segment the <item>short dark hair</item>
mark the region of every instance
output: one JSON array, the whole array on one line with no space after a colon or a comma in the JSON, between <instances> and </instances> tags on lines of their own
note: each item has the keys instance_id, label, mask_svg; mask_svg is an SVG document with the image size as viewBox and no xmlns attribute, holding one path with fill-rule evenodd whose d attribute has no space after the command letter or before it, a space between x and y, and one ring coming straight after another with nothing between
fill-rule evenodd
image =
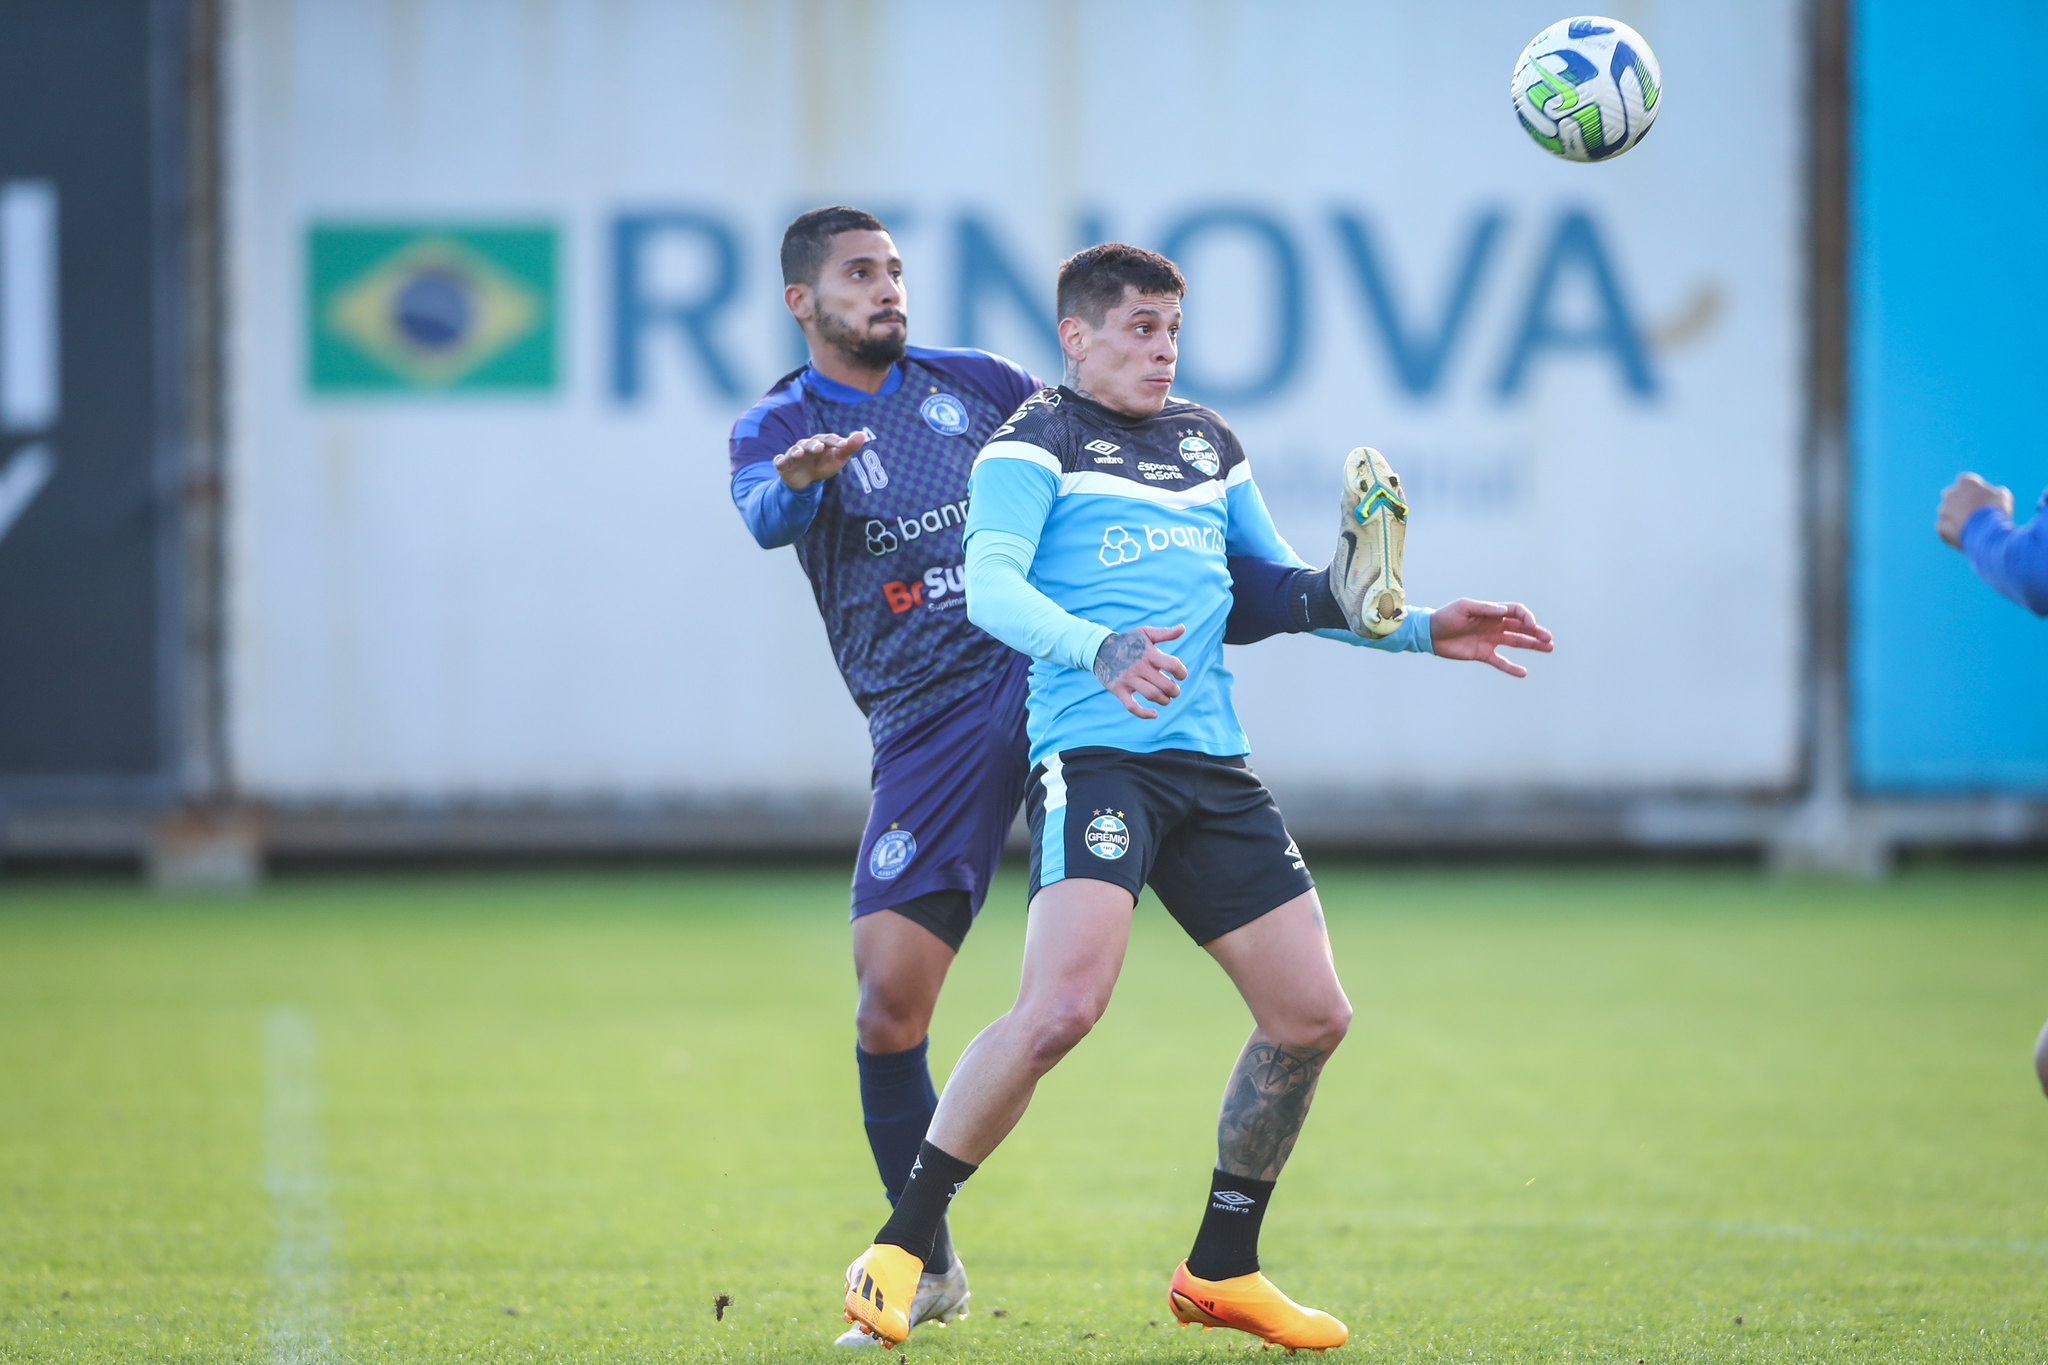
<instances>
[{"instance_id":1,"label":"short dark hair","mask_svg":"<svg viewBox=\"0 0 2048 1365\"><path fill-rule=\"evenodd\" d=\"M1109 309L1123 300L1127 286L1134 286L1141 295L1185 296L1187 286L1183 275L1171 260L1156 252L1125 243L1104 243L1082 250L1062 262L1058 278L1056 305L1058 318L1079 317L1093 327L1101 325Z\"/></svg>"},{"instance_id":2,"label":"short dark hair","mask_svg":"<svg viewBox=\"0 0 2048 1365\"><path fill-rule=\"evenodd\" d=\"M851 231L888 231L883 223L872 214L851 206L835 205L810 210L798 216L786 229L780 249L780 264L785 285L816 284L825 262L829 258L831 238L841 233Z\"/></svg>"}]
</instances>

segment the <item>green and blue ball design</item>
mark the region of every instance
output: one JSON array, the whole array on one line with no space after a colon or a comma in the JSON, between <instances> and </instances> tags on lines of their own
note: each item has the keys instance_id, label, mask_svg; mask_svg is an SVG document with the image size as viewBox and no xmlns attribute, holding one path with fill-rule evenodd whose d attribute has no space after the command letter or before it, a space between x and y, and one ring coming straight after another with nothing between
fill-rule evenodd
<instances>
[{"instance_id":1,"label":"green and blue ball design","mask_svg":"<svg viewBox=\"0 0 2048 1365\"><path fill-rule=\"evenodd\" d=\"M1613 158L1637 144L1652 126L1661 102L1661 71L1648 44L1629 26L1608 18L1592 16L1563 20L1539 33L1519 55L1510 92L1521 124L1535 141L1554 154L1573 161L1598 161Z\"/></svg>"}]
</instances>

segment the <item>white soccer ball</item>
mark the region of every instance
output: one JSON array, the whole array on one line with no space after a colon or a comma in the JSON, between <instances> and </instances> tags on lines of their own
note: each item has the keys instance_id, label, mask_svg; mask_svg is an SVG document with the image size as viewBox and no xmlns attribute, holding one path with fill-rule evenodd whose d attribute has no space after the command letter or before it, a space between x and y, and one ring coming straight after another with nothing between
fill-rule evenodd
<instances>
[{"instance_id":1,"label":"white soccer ball","mask_svg":"<svg viewBox=\"0 0 2048 1365\"><path fill-rule=\"evenodd\" d=\"M1636 145L1650 129L1662 101L1661 74L1655 55L1635 29L1610 18L1586 16L1562 20L1541 31L1523 50L1514 69L1511 93L1518 117L1532 138L1554 154L1580 162L1610 159Z\"/></svg>"}]
</instances>

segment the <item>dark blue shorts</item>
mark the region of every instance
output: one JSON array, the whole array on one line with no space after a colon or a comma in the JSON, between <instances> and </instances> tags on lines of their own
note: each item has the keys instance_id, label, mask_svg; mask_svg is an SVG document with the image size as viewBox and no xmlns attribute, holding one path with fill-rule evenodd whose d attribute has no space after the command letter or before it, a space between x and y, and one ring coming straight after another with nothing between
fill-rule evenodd
<instances>
[{"instance_id":1,"label":"dark blue shorts","mask_svg":"<svg viewBox=\"0 0 2048 1365\"><path fill-rule=\"evenodd\" d=\"M911 914L955 948L986 897L1010 827L1021 804L1030 769L1025 731L1028 659L1013 653L1007 666L989 685L884 742L874 753L871 809L852 883L852 917L928 898L957 906L965 893L965 913Z\"/></svg>"}]
</instances>

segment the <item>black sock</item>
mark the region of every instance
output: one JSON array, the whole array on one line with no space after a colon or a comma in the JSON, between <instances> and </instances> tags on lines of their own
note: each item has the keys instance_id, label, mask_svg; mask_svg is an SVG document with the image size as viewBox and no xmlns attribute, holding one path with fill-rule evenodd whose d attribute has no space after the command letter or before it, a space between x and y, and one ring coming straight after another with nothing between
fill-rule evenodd
<instances>
[{"instance_id":1,"label":"black sock","mask_svg":"<svg viewBox=\"0 0 2048 1365\"><path fill-rule=\"evenodd\" d=\"M1258 1272L1258 1240L1262 1222L1275 1182L1236 1176L1218 1169L1214 1172L1208 1206L1187 1262L1190 1273L1201 1279L1215 1281Z\"/></svg>"},{"instance_id":2,"label":"black sock","mask_svg":"<svg viewBox=\"0 0 2048 1365\"><path fill-rule=\"evenodd\" d=\"M1349 624L1331 586L1330 568L1317 570L1297 570L1287 584L1287 603L1297 631L1303 632L1319 629L1349 629Z\"/></svg>"},{"instance_id":3,"label":"black sock","mask_svg":"<svg viewBox=\"0 0 2048 1365\"><path fill-rule=\"evenodd\" d=\"M894 1053L869 1053L857 1045L856 1054L865 1127L891 1207L897 1202L936 1106L936 1093L928 1070L928 1039L907 1050ZM948 1231L942 1219L931 1259L935 1274L950 1266L953 1254Z\"/></svg>"},{"instance_id":4,"label":"black sock","mask_svg":"<svg viewBox=\"0 0 2048 1365\"><path fill-rule=\"evenodd\" d=\"M943 1152L927 1139L921 1144L917 1158L890 1218L876 1235L875 1242L900 1246L929 1265L934 1265L935 1242L952 1197L978 1167Z\"/></svg>"}]
</instances>

